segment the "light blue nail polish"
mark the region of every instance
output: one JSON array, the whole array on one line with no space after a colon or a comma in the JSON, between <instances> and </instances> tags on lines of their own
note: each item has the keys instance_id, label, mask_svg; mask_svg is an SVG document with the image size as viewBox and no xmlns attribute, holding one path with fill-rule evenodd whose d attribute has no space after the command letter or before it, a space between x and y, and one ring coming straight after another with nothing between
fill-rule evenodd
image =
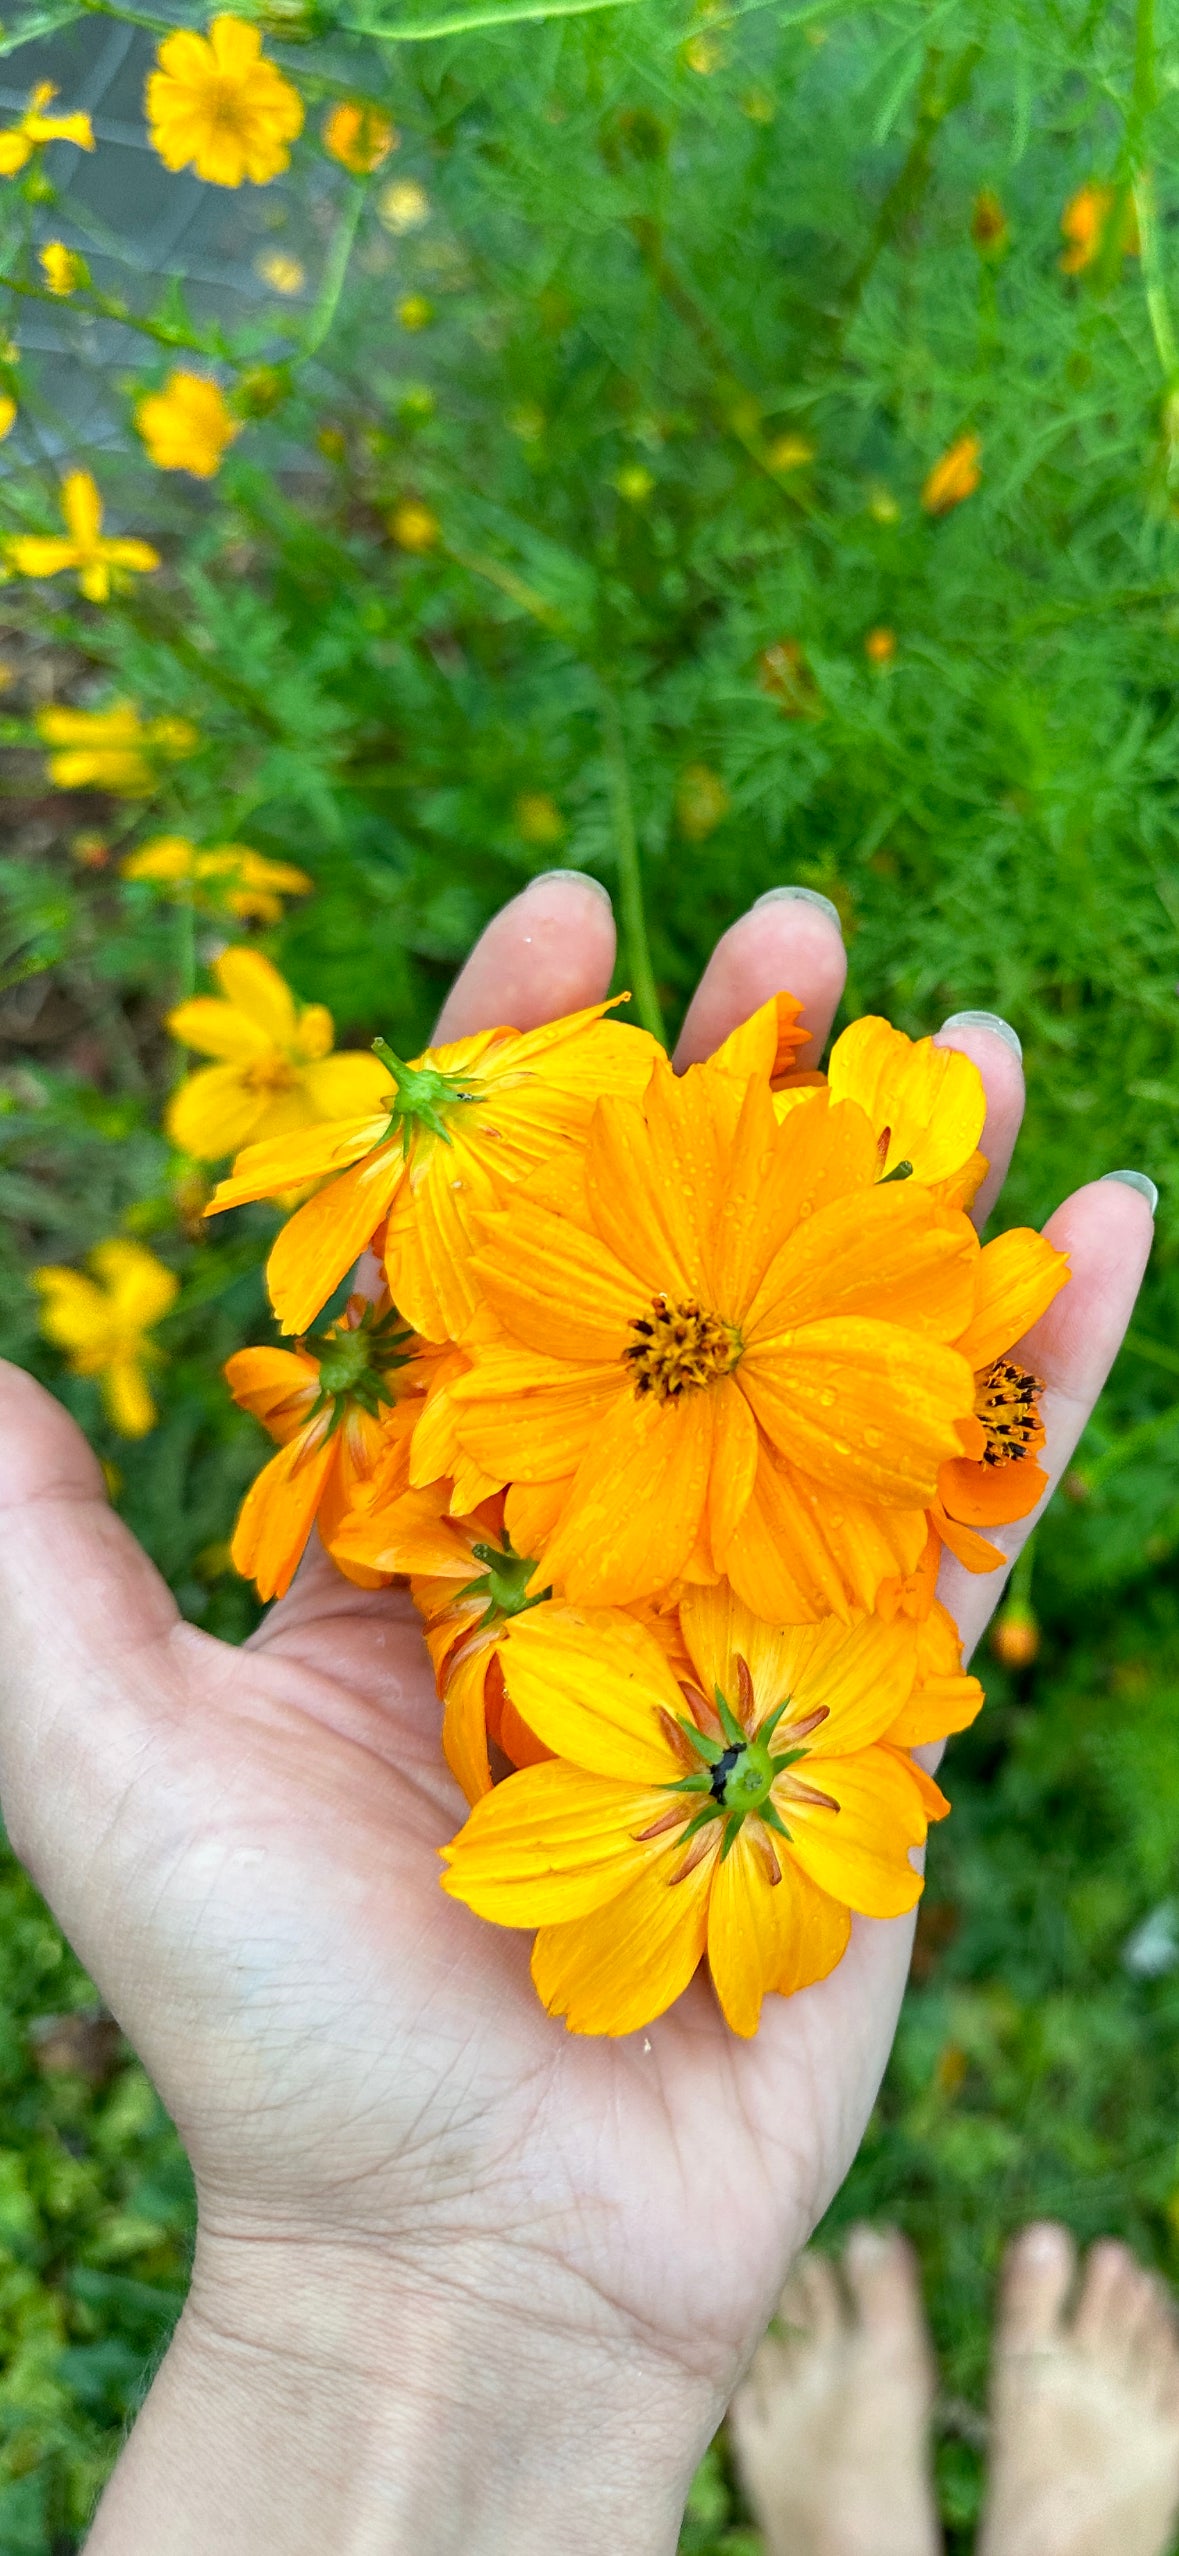
<instances>
[{"instance_id":1,"label":"light blue nail polish","mask_svg":"<svg viewBox=\"0 0 1179 2556\"><path fill-rule=\"evenodd\" d=\"M974 1027L987 1029L1001 1039L1018 1058L1022 1060L1022 1043L1014 1027L1000 1016L978 1009L966 1009L949 1016L941 1026L946 1030Z\"/></svg>"},{"instance_id":2,"label":"light blue nail polish","mask_svg":"<svg viewBox=\"0 0 1179 2556\"><path fill-rule=\"evenodd\" d=\"M594 891L612 908L612 900L608 889L603 882L588 872L575 868L566 866L547 869L528 881L522 893L540 884L552 881L573 881Z\"/></svg>"},{"instance_id":3,"label":"light blue nail polish","mask_svg":"<svg viewBox=\"0 0 1179 2556\"><path fill-rule=\"evenodd\" d=\"M1159 1193L1156 1183L1146 1174L1131 1169L1116 1169L1102 1176L1104 1179L1117 1181L1136 1191L1146 1199L1152 1215L1156 1212Z\"/></svg>"},{"instance_id":4,"label":"light blue nail polish","mask_svg":"<svg viewBox=\"0 0 1179 2556\"><path fill-rule=\"evenodd\" d=\"M800 885L783 885L765 892L756 899L751 910L755 911L772 903L792 901L806 903L820 910L829 917L842 937L842 921L837 907L831 900L821 893Z\"/></svg>"}]
</instances>

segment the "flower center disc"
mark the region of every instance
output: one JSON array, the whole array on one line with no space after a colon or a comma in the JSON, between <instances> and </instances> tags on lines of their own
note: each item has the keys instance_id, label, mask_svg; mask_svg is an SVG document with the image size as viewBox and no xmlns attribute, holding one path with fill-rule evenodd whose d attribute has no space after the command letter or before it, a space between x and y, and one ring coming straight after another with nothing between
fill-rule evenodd
<instances>
[{"instance_id":1,"label":"flower center disc","mask_svg":"<svg viewBox=\"0 0 1179 2556\"><path fill-rule=\"evenodd\" d=\"M990 1468L1027 1456L1043 1445L1045 1434L1036 1398L1044 1389L1043 1382L1007 1359L998 1359L978 1381L974 1409L983 1426L987 1442L981 1461Z\"/></svg>"},{"instance_id":2,"label":"flower center disc","mask_svg":"<svg viewBox=\"0 0 1179 2556\"><path fill-rule=\"evenodd\" d=\"M707 1386L732 1370L740 1356L741 1340L727 1324L692 1300L675 1301L662 1294L654 1297L650 1314L638 1318L630 1325L636 1339L621 1354L629 1367L636 1397L653 1393L661 1403L676 1398L687 1389Z\"/></svg>"}]
</instances>

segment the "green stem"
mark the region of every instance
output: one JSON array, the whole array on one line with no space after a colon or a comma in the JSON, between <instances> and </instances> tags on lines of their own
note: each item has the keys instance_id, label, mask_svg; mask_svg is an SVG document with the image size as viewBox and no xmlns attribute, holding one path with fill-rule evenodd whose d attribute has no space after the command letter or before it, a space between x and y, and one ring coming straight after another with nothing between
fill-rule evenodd
<instances>
[{"instance_id":1,"label":"green stem","mask_svg":"<svg viewBox=\"0 0 1179 2556\"><path fill-rule=\"evenodd\" d=\"M415 23L402 23L394 27L358 20L339 20L339 31L383 43L417 42L506 25L578 16L611 7L636 5L636 0L517 0L517 5L502 7L482 7Z\"/></svg>"},{"instance_id":2,"label":"green stem","mask_svg":"<svg viewBox=\"0 0 1179 2556\"><path fill-rule=\"evenodd\" d=\"M47 288L19 280L9 275L0 275L0 287L19 296L60 308L63 300L67 298L88 315L100 316L131 329L170 350L182 350L200 354L212 359L238 362L217 332L208 336L136 314L120 301L91 286L66 297L52 294Z\"/></svg>"},{"instance_id":3,"label":"green stem","mask_svg":"<svg viewBox=\"0 0 1179 2556\"><path fill-rule=\"evenodd\" d=\"M336 316L367 195L367 186L361 182L353 184L351 196L333 239L318 300L311 315L297 360L304 361L318 353L330 332Z\"/></svg>"},{"instance_id":4,"label":"green stem","mask_svg":"<svg viewBox=\"0 0 1179 2556\"><path fill-rule=\"evenodd\" d=\"M1167 386L1171 387L1179 373L1179 350L1172 325L1163 277L1155 215L1153 182L1149 171L1141 170L1133 182L1133 196L1139 231L1141 264L1147 309L1160 367Z\"/></svg>"},{"instance_id":5,"label":"green stem","mask_svg":"<svg viewBox=\"0 0 1179 2556\"><path fill-rule=\"evenodd\" d=\"M639 849L623 728L616 697L603 681L601 688L602 735L614 823L619 879L619 899L625 961L635 1007L643 1026L666 1045L662 1011L652 968L648 944Z\"/></svg>"}]
</instances>

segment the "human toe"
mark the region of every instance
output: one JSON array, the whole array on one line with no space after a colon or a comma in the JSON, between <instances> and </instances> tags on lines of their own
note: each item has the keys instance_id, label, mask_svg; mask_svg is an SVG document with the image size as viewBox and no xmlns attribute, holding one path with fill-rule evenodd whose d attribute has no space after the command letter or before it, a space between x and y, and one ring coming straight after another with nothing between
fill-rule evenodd
<instances>
[{"instance_id":1,"label":"human toe","mask_svg":"<svg viewBox=\"0 0 1179 2556\"><path fill-rule=\"evenodd\" d=\"M850 2233L843 2260L844 2275L861 2330L894 2347L912 2347L928 2358L928 2343L917 2259L910 2245L897 2229L877 2229L861 2224Z\"/></svg>"},{"instance_id":2,"label":"human toe","mask_svg":"<svg viewBox=\"0 0 1179 2556\"><path fill-rule=\"evenodd\" d=\"M1126 2246L1113 2239L1100 2239L1090 2249L1084 2267L1072 2322L1073 2338L1086 2355L1120 2374L1129 2375L1136 2361L1139 2339L1148 2325L1156 2303L1153 2278Z\"/></svg>"},{"instance_id":3,"label":"human toe","mask_svg":"<svg viewBox=\"0 0 1179 2556\"><path fill-rule=\"evenodd\" d=\"M1004 2262L998 2325L1000 2351L1025 2351L1060 2341L1063 2310L1075 2275L1075 2249L1069 2232L1056 2222L1047 2221L1030 2224L1009 2245Z\"/></svg>"}]
</instances>

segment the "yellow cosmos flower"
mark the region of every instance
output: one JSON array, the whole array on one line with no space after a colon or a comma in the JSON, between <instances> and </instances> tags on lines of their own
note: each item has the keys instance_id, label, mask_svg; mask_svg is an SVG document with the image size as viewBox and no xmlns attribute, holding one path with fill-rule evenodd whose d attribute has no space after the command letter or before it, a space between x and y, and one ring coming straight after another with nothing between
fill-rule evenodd
<instances>
[{"instance_id":1,"label":"yellow cosmos flower","mask_svg":"<svg viewBox=\"0 0 1179 2556\"><path fill-rule=\"evenodd\" d=\"M1062 271L1069 274L1083 271L1095 263L1102 252L1110 219L1117 201L1116 189L1096 182L1086 182L1074 193L1062 212L1060 228L1067 245L1059 260ZM1119 230L1119 246L1122 255L1139 255L1140 246L1136 213L1132 198L1127 196L1123 201Z\"/></svg>"},{"instance_id":2,"label":"yellow cosmos flower","mask_svg":"<svg viewBox=\"0 0 1179 2556\"><path fill-rule=\"evenodd\" d=\"M173 1143L198 1160L214 1161L253 1141L271 1147L294 1134L376 1106L388 1078L375 1056L357 1052L334 1054L332 1017L322 1005L299 1007L283 977L260 952L242 947L226 950L211 967L220 997L196 996L169 1013L166 1026L176 1039L219 1061L192 1073L170 1099L164 1124Z\"/></svg>"},{"instance_id":3,"label":"yellow cosmos flower","mask_svg":"<svg viewBox=\"0 0 1179 2556\"><path fill-rule=\"evenodd\" d=\"M968 433L957 438L932 466L923 485L920 499L923 510L934 515L943 514L968 499L979 486L981 478L980 456L982 448L981 440L976 434Z\"/></svg>"},{"instance_id":4,"label":"yellow cosmos flower","mask_svg":"<svg viewBox=\"0 0 1179 2556\"><path fill-rule=\"evenodd\" d=\"M32 1281L42 1298L41 1327L47 1339L64 1351L75 1374L98 1378L110 1420L122 1435L135 1439L153 1428L158 1414L147 1381L146 1368L162 1354L147 1335L175 1303L180 1280L152 1254L134 1241L114 1237L98 1245L87 1257L92 1277L70 1267L48 1266L33 1270Z\"/></svg>"},{"instance_id":5,"label":"yellow cosmos flower","mask_svg":"<svg viewBox=\"0 0 1179 2556\"><path fill-rule=\"evenodd\" d=\"M188 720L165 717L146 724L133 704L122 700L94 711L52 705L36 713L39 736L54 750L47 759L47 776L55 787L72 790L94 788L125 797L147 796L157 784L156 764L162 760L178 760L194 752L199 742L199 732Z\"/></svg>"},{"instance_id":6,"label":"yellow cosmos flower","mask_svg":"<svg viewBox=\"0 0 1179 2556\"><path fill-rule=\"evenodd\" d=\"M848 1605L849 1555L867 1587L917 1562L941 1463L962 1450L958 1422L971 1412L974 1377L954 1344L973 1312L978 1245L970 1225L912 1180L880 1180L878 1139L859 1105L806 1092L779 1124L767 1082L699 1068L677 1081L664 1062L640 1104L603 1099L592 1118L580 1181L558 1189L543 1171L485 1219L473 1273L504 1336L469 1339L470 1370L449 1388L459 1439L491 1479L557 1487L558 1523L545 1551L545 1572L577 1603L624 1604L691 1579L725 1575L767 1619L797 1623Z\"/></svg>"},{"instance_id":7,"label":"yellow cosmos flower","mask_svg":"<svg viewBox=\"0 0 1179 2556\"><path fill-rule=\"evenodd\" d=\"M269 859L244 845L226 844L199 850L188 838L163 835L139 847L120 863L122 877L154 883L166 894L174 890L173 900L213 913L231 913L237 918L273 925L282 919L283 898L311 893L314 881L294 865Z\"/></svg>"},{"instance_id":8,"label":"yellow cosmos flower","mask_svg":"<svg viewBox=\"0 0 1179 2556\"><path fill-rule=\"evenodd\" d=\"M390 118L381 110L370 103L361 101L345 101L335 106L325 119L322 135L324 148L327 154L359 177L371 174L398 145L400 138Z\"/></svg>"},{"instance_id":9,"label":"yellow cosmos flower","mask_svg":"<svg viewBox=\"0 0 1179 2556\"><path fill-rule=\"evenodd\" d=\"M421 1350L386 1299L377 1306L354 1294L339 1321L290 1350L266 1347L245 1348L230 1357L223 1372L236 1402L259 1418L281 1449L252 1484L239 1516L231 1547L234 1566L266 1600L286 1593L316 1522L325 1542L330 1540L393 1434L411 1429L415 1404L424 1393L438 1352ZM340 1569L359 1586L379 1586L382 1574L337 1555Z\"/></svg>"},{"instance_id":10,"label":"yellow cosmos flower","mask_svg":"<svg viewBox=\"0 0 1179 2556\"><path fill-rule=\"evenodd\" d=\"M80 592L90 602L108 602L114 583L125 584L128 574L149 573L161 565L158 553L147 542L133 538L112 538L102 536L103 504L93 478L87 470L69 473L62 487L62 512L67 528L67 537L9 536L4 544L5 556L17 573L33 578L47 577L68 569L76 570Z\"/></svg>"},{"instance_id":11,"label":"yellow cosmos flower","mask_svg":"<svg viewBox=\"0 0 1179 2556\"><path fill-rule=\"evenodd\" d=\"M576 2033L627 2034L651 2023L681 1995L705 1957L725 2019L743 2037L756 2030L765 1993L789 1994L829 1974L847 1948L852 1911L883 1919L911 1910L923 1886L910 1854L949 1805L889 1734L912 1694L917 1664L912 1627L873 1618L777 1632L721 1589L698 1589L685 1600L679 1621L697 1683L678 1684L658 1644L635 1622L621 1629L589 1617L579 1626L538 1610L532 1640L504 1665L513 1703L554 1757L510 1776L479 1802L446 1853L445 1889L487 1919L538 1931L531 1966L541 2001Z\"/></svg>"},{"instance_id":12,"label":"yellow cosmos flower","mask_svg":"<svg viewBox=\"0 0 1179 2556\"><path fill-rule=\"evenodd\" d=\"M954 1207L971 1202L989 1166L978 1148L985 1118L985 1090L974 1060L953 1049L936 1046L929 1037L914 1042L883 1019L866 1015L850 1025L833 1046L828 1065L828 1086L833 1101L854 1100L865 1112L876 1134L882 1178L912 1177Z\"/></svg>"},{"instance_id":13,"label":"yellow cosmos flower","mask_svg":"<svg viewBox=\"0 0 1179 2556\"><path fill-rule=\"evenodd\" d=\"M522 1034L507 1028L486 1031L403 1062L379 1040L383 1088L366 1109L308 1135L252 1144L214 1194L208 1213L316 1180L329 1183L297 1211L277 1239L267 1270L271 1299L284 1331L302 1333L368 1242L384 1227L385 1268L391 1295L423 1338L458 1340L472 1319L478 1302L470 1265L478 1213L498 1200L500 1189L583 1137L599 1093L638 1093L662 1052L646 1033L603 1020L609 1005L598 1005Z\"/></svg>"},{"instance_id":14,"label":"yellow cosmos flower","mask_svg":"<svg viewBox=\"0 0 1179 2556\"><path fill-rule=\"evenodd\" d=\"M305 270L300 260L288 252L276 249L266 253L257 262L257 273L275 291L287 297L296 295L303 290L306 280Z\"/></svg>"},{"instance_id":15,"label":"yellow cosmos flower","mask_svg":"<svg viewBox=\"0 0 1179 2556\"><path fill-rule=\"evenodd\" d=\"M17 405L14 399L5 394L0 394L0 441L4 440L12 429L17 415Z\"/></svg>"},{"instance_id":16,"label":"yellow cosmos flower","mask_svg":"<svg viewBox=\"0 0 1179 2556\"><path fill-rule=\"evenodd\" d=\"M244 180L265 185L289 167L289 145L301 132L305 109L295 88L263 54L259 29L228 13L213 18L207 37L186 29L167 36L158 48L157 67L148 77L145 104L153 147L169 170L192 166L199 177L224 187L238 187Z\"/></svg>"},{"instance_id":17,"label":"yellow cosmos flower","mask_svg":"<svg viewBox=\"0 0 1179 2556\"><path fill-rule=\"evenodd\" d=\"M81 112L56 116L47 114L46 110L58 93L53 83L40 83L33 89L27 109L16 125L0 132L0 176L14 176L26 166L35 149L48 142L63 140L91 152L95 147L90 115Z\"/></svg>"},{"instance_id":18,"label":"yellow cosmos flower","mask_svg":"<svg viewBox=\"0 0 1179 2556\"><path fill-rule=\"evenodd\" d=\"M142 397L135 406L135 424L153 464L161 470L183 470L207 480L216 474L227 448L242 431L242 422L234 417L218 383L179 368L172 372L162 390Z\"/></svg>"},{"instance_id":19,"label":"yellow cosmos flower","mask_svg":"<svg viewBox=\"0 0 1179 2556\"><path fill-rule=\"evenodd\" d=\"M60 298L68 298L74 291L90 283L90 273L85 259L59 241L50 241L39 251L39 258L50 292Z\"/></svg>"}]
</instances>

